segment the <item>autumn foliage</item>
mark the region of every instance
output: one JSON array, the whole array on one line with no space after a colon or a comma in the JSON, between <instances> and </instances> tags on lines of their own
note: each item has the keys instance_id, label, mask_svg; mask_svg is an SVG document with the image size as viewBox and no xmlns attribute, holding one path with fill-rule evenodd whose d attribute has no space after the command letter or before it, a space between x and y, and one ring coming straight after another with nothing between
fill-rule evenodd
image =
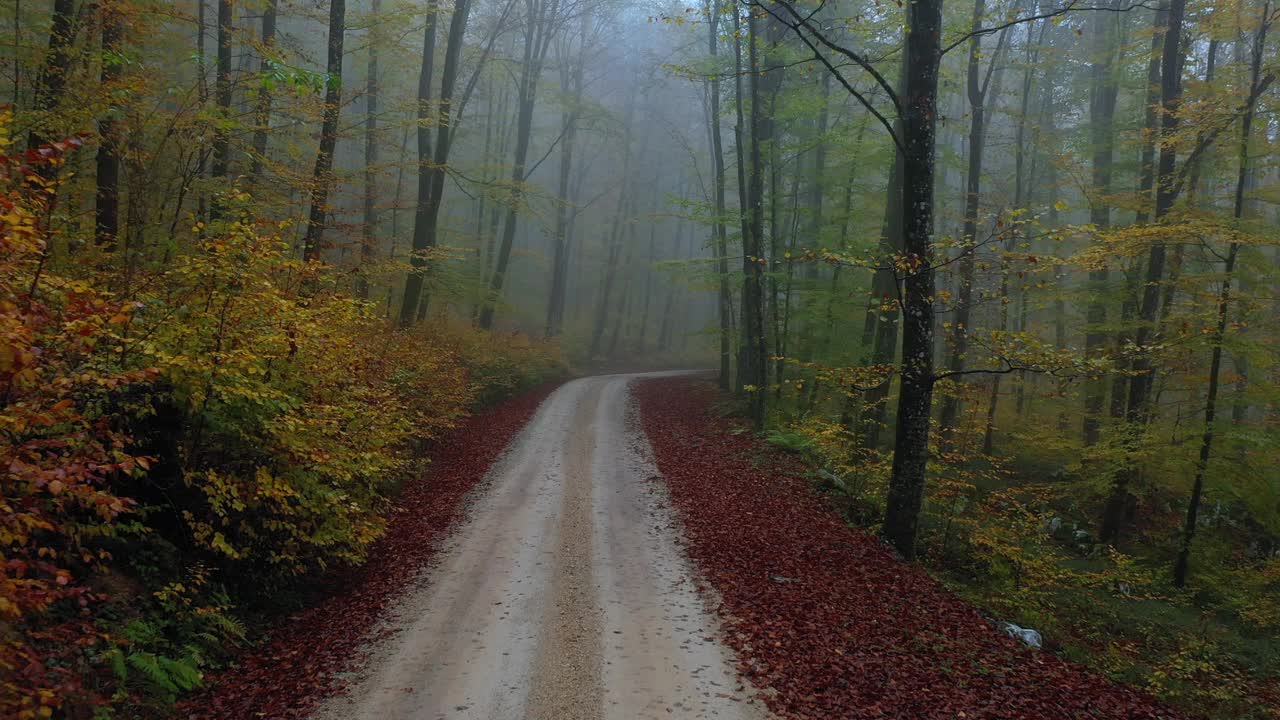
<instances>
[{"instance_id":1,"label":"autumn foliage","mask_svg":"<svg viewBox=\"0 0 1280 720\"><path fill-rule=\"evenodd\" d=\"M51 244L80 242L67 234L40 168L60 164L80 143L71 140L22 155L0 155L0 427L5 461L0 528L0 716L27 719L115 706L138 712L200 686L203 673L251 637L241 607L256 615L290 598L303 578L362 562L385 529L390 499L403 482L423 472L422 448L464 419L475 403L509 394L559 370L557 353L540 343L438 324L394 333L373 305L344 293L324 268L295 259L285 235L289 224L258 221L248 210L248 197L232 193L222 200L232 216L214 226L192 228L199 242L158 262L117 270L90 245L74 261L54 262Z\"/></svg>"}]
</instances>

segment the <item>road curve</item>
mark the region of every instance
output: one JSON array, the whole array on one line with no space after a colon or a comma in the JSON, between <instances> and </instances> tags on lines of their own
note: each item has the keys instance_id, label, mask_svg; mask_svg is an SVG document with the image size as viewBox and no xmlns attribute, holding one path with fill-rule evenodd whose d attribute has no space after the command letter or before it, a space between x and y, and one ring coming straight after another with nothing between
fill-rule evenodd
<instances>
[{"instance_id":1,"label":"road curve","mask_svg":"<svg viewBox=\"0 0 1280 720\"><path fill-rule=\"evenodd\" d=\"M645 436L634 420L628 385L637 375L618 375L572 380L550 396L496 464L478 493L468 518L453 535L437 564L418 581L370 648L366 671L351 680L349 694L331 699L314 715L314 720L526 720L641 720L649 718L710 718L761 720L768 715L746 694L734 673L731 652L718 642L715 627L694 588L689 567L675 543L675 529Z\"/></svg>"}]
</instances>

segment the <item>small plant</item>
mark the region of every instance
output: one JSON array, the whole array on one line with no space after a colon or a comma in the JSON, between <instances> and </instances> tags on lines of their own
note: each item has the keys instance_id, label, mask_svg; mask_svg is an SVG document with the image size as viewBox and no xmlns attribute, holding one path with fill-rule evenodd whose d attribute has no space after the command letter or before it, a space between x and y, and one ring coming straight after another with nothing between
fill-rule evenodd
<instances>
[{"instance_id":1,"label":"small plant","mask_svg":"<svg viewBox=\"0 0 1280 720\"><path fill-rule=\"evenodd\" d=\"M815 442L811 437L799 432L787 431L774 429L769 431L765 441L790 453L805 454L813 451L816 446Z\"/></svg>"}]
</instances>

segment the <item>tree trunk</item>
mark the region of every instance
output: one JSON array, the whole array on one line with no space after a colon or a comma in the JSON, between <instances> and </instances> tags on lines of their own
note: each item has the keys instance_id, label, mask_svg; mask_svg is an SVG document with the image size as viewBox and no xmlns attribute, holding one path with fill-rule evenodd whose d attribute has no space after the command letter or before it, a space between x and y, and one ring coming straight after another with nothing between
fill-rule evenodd
<instances>
[{"instance_id":1,"label":"tree trunk","mask_svg":"<svg viewBox=\"0 0 1280 720\"><path fill-rule=\"evenodd\" d=\"M256 181L261 179L266 161L273 95L272 86L264 81L271 74L272 60L268 55L274 47L277 22L278 0L269 0L262 17L261 34L262 55L259 66L259 74L263 82L259 85L255 113L251 177ZM371 66L375 64L375 50L371 42L370 53ZM371 79L375 73L371 70Z\"/></svg>"},{"instance_id":2,"label":"tree trunk","mask_svg":"<svg viewBox=\"0 0 1280 720\"><path fill-rule=\"evenodd\" d=\"M1134 223L1141 225L1149 221L1151 197L1155 181L1156 142L1160 117L1156 106L1160 103L1161 50L1166 18L1166 12L1163 5L1156 10L1153 20L1153 30L1147 72L1147 89L1144 105L1144 140L1139 162L1138 209ZM1126 353L1133 339L1130 327L1138 311L1138 278L1142 268L1136 265L1124 270L1124 291L1120 315L1120 329L1115 338L1117 356ZM1122 358L1116 375L1112 381L1109 414L1113 420L1122 420L1126 414L1131 359ZM1123 512L1122 504L1115 512Z\"/></svg>"},{"instance_id":3,"label":"tree trunk","mask_svg":"<svg viewBox=\"0 0 1280 720\"><path fill-rule=\"evenodd\" d=\"M870 293L865 314L861 348L870 350L870 365L887 366L893 363L897 354L899 321L899 281L894 264L898 255L903 249L904 216L903 203L903 153L901 148L895 147L887 188L886 207L879 241L877 266L873 273ZM865 391L863 399L864 407L860 422L863 447L876 449L880 444L880 434L886 423L890 385L888 380ZM906 86L907 60L904 55L898 86L901 90ZM901 115L894 121L894 132L901 138L905 132ZM846 213L851 211L851 204L846 201ZM851 408L846 414L853 417Z\"/></svg>"},{"instance_id":4,"label":"tree trunk","mask_svg":"<svg viewBox=\"0 0 1280 720\"><path fill-rule=\"evenodd\" d=\"M563 67L561 73L562 90L570 99L571 107L561 115L565 130L562 138L558 185L558 198L553 245L553 269L551 291L544 333L546 337L554 337L560 334L563 320L569 265L569 227L576 215L576 209L571 208L576 200L572 193L570 181L573 164L573 156L577 133L577 120L583 96L584 74L587 57L589 26L591 14L583 12L580 36L579 56L572 70Z\"/></svg>"},{"instance_id":5,"label":"tree trunk","mask_svg":"<svg viewBox=\"0 0 1280 720\"><path fill-rule=\"evenodd\" d=\"M229 172L230 152L228 123L230 119L232 96L231 78L233 15L234 11L233 0L218 0L217 9L217 47L215 77L215 103L218 110L218 119L213 140L211 173L214 178L225 178ZM215 214L220 216L219 203L215 203Z\"/></svg>"},{"instance_id":6,"label":"tree trunk","mask_svg":"<svg viewBox=\"0 0 1280 720\"><path fill-rule=\"evenodd\" d=\"M824 206L826 183L827 132L831 78L830 73L823 73L819 82L821 99L818 116L813 126L815 143L807 190L807 202L809 213L806 230L806 238L812 249L817 250L821 244L821 235L824 222ZM802 364L807 365L813 363L815 351L815 335L819 332L817 287L819 278L818 263L811 259L805 262L803 276L804 284L802 298L803 316L799 343L798 358ZM805 372L805 380L798 390L798 401L803 402L814 382L814 372ZM858 142L862 141L860 128Z\"/></svg>"},{"instance_id":7,"label":"tree trunk","mask_svg":"<svg viewBox=\"0 0 1280 720\"><path fill-rule=\"evenodd\" d=\"M937 111L936 105L942 19L942 0L919 0L908 5L908 27L905 50L908 66L902 97L903 133L903 220L905 260L914 268L905 278L902 304L904 341L894 454L882 533L906 559L913 558L927 466L932 394L935 377L933 369L933 314L934 279L932 242L935 131Z\"/></svg>"},{"instance_id":8,"label":"tree trunk","mask_svg":"<svg viewBox=\"0 0 1280 720\"><path fill-rule=\"evenodd\" d=\"M1174 567L1174 585L1183 588L1187 581L1191 547L1196 533L1205 477L1215 437L1215 424L1223 350L1223 342L1228 321L1232 279L1240 247L1240 243L1232 241L1224 265L1224 277L1217 304L1217 317L1211 340L1211 358L1204 412L1204 423L1191 496L1189 500L1179 550ZM1256 100L1262 80L1262 62L1267 31L1272 20L1270 10L1271 4L1268 0L1264 3L1261 14L1262 20L1255 37L1250 66L1250 93L1248 103L1241 119L1241 132L1238 150L1238 169L1235 188L1233 215L1238 224L1245 216L1245 192L1249 179L1249 151Z\"/></svg>"},{"instance_id":9,"label":"tree trunk","mask_svg":"<svg viewBox=\"0 0 1280 720\"><path fill-rule=\"evenodd\" d=\"M749 222L750 233L744 240L744 284L742 294L742 304L744 335L744 362L741 372L745 385L750 385L748 396L749 415L754 426L758 429L764 426L764 406L767 378L767 350L764 336L763 227L763 173L760 143L771 133L771 121L763 117L759 64L757 57L757 33L754 13L749 13L747 20L750 75L751 135L748 178Z\"/></svg>"},{"instance_id":10,"label":"tree trunk","mask_svg":"<svg viewBox=\"0 0 1280 720\"><path fill-rule=\"evenodd\" d=\"M623 225L634 210L635 195L628 192L631 178L632 141L632 119L635 101L633 93L626 107L623 126L623 155L621 179L614 216L607 246L608 252L601 293L596 309L589 352L589 357L595 358L600 351L608 317L608 313L622 242Z\"/></svg>"},{"instance_id":11,"label":"tree trunk","mask_svg":"<svg viewBox=\"0 0 1280 720\"><path fill-rule=\"evenodd\" d=\"M496 305L500 298L515 237L519 206L523 195L522 187L525 177L527 157L531 136L536 91L544 60L554 33L554 21L559 10L559 0L527 0L526 32L517 109L516 145L511 176L512 184L501 243L489 286L489 293L479 317L479 326L483 329L491 329Z\"/></svg>"},{"instance_id":12,"label":"tree trunk","mask_svg":"<svg viewBox=\"0 0 1280 720\"><path fill-rule=\"evenodd\" d=\"M1160 143L1156 180L1155 221L1161 221L1172 207L1176 198L1175 179L1176 146L1173 141L1178 127L1177 112L1181 97L1182 45L1182 24L1187 0L1169 0L1167 14L1167 27L1164 32L1160 74ZM1128 454L1136 451L1142 428L1152 412L1149 402L1154 374L1152 359L1148 347L1152 341L1158 310L1161 283L1164 279L1165 249L1163 242L1155 242L1149 250L1144 284L1139 305L1135 344L1140 350L1133 363L1133 374L1130 379L1126 416L1128 425ZM1114 543L1120 536L1131 482L1138 471L1131 461L1116 474L1105 506L1100 538L1103 542Z\"/></svg>"},{"instance_id":13,"label":"tree trunk","mask_svg":"<svg viewBox=\"0 0 1280 720\"><path fill-rule=\"evenodd\" d=\"M1027 188L1025 164L1028 114L1036 63L1039 56L1039 45L1033 41L1035 23L1030 23L1027 28L1024 72L1021 90L1021 99L1014 144L1014 189L1013 208L1025 209L1027 205ZM1009 230L1001 260L1000 311L999 329L1002 334L1009 329L1009 307L1012 303L1010 296L1010 255L1016 248L1018 237L1016 230ZM992 375L982 452L987 455L994 454L994 437L1002 377L999 373ZM1042 29L1040 41L1044 39Z\"/></svg>"},{"instance_id":14,"label":"tree trunk","mask_svg":"<svg viewBox=\"0 0 1280 720\"><path fill-rule=\"evenodd\" d=\"M1092 150L1091 175L1092 191L1090 221L1100 232L1110 228L1111 210L1108 197L1111 191L1114 144L1114 118L1119 86L1112 69L1117 45L1114 29L1117 21L1107 13L1098 12L1092 17L1094 46L1091 64L1090 131ZM1107 339L1104 327L1108 316L1103 296L1109 280L1109 271L1104 268L1089 273L1090 302L1086 312L1087 328L1085 342L1086 358L1098 358L1104 351ZM1106 383L1102 377L1085 381L1085 412L1082 424L1083 441L1086 446L1094 445L1099 440L1101 423L1106 397ZM1110 6L1113 10L1119 10L1119 0L1113 0Z\"/></svg>"},{"instance_id":15,"label":"tree trunk","mask_svg":"<svg viewBox=\"0 0 1280 720\"><path fill-rule=\"evenodd\" d=\"M644 296L635 347L637 357L643 357L646 350L646 337L648 330L648 326L652 293L654 265L657 261L656 250L656 233L657 223L651 221L648 254L648 260L645 270L645 277Z\"/></svg>"},{"instance_id":16,"label":"tree trunk","mask_svg":"<svg viewBox=\"0 0 1280 720\"><path fill-rule=\"evenodd\" d=\"M970 118L965 206L959 263L959 277L948 368L955 373L965 368L972 312L978 239L977 234L978 217L981 207L981 180L986 127L986 97L993 71L1000 61L1008 30L1001 33L994 53L990 60L985 77L981 74L982 35L978 34L985 11L985 0L975 0L972 18L966 79ZM955 433L960 406L959 389L959 378L956 378L957 387L954 393L945 397L939 425L942 433Z\"/></svg>"},{"instance_id":17,"label":"tree trunk","mask_svg":"<svg viewBox=\"0 0 1280 720\"><path fill-rule=\"evenodd\" d=\"M333 179L331 175L338 130L338 124L341 102L343 51L345 31L345 0L331 0L326 68L326 91L320 140L312 177L311 202L308 225L303 244L304 260L315 261L320 260L322 236L327 215L328 192Z\"/></svg>"},{"instance_id":18,"label":"tree trunk","mask_svg":"<svg viewBox=\"0 0 1280 720\"><path fill-rule=\"evenodd\" d=\"M470 9L470 0L456 0L451 18L444 64L442 71L440 93L436 118L436 138L433 155L429 167L430 181L428 185L430 192L424 216L420 219L426 224L423 230L419 231L419 215L415 213L415 242L421 243L425 249L435 248L438 243L439 216L442 207L448 161L461 108L454 109L454 97ZM424 294L417 304L417 321L425 319L428 304L428 298Z\"/></svg>"},{"instance_id":19,"label":"tree trunk","mask_svg":"<svg viewBox=\"0 0 1280 720\"><path fill-rule=\"evenodd\" d=\"M115 122L109 109L107 115L98 121L100 143L96 157L95 230L95 242L106 252L115 252L119 235L119 193L120 171L119 140ZM101 7L101 45L103 53L100 84L109 91L118 81L120 74L119 54L123 38L123 24L122 9L114 2L106 2Z\"/></svg>"},{"instance_id":20,"label":"tree trunk","mask_svg":"<svg viewBox=\"0 0 1280 720\"><path fill-rule=\"evenodd\" d=\"M398 322L400 328L409 327L416 317L426 273L428 232L426 222L426 210L431 198L433 177L429 165L432 155L431 121L432 90L436 40L440 9L439 0L431 0L428 4L417 93L416 125L417 129L417 185L413 234L410 257L410 270L406 280Z\"/></svg>"},{"instance_id":21,"label":"tree trunk","mask_svg":"<svg viewBox=\"0 0 1280 720\"><path fill-rule=\"evenodd\" d=\"M658 348L661 353L670 349L674 323L674 312L676 296L682 289L673 282L667 293L662 314L662 320L659 332L658 343ZM681 256L684 243L685 229L685 222L680 222L677 226L676 234L672 242L672 258L677 258ZM728 389L726 386L721 389Z\"/></svg>"},{"instance_id":22,"label":"tree trunk","mask_svg":"<svg viewBox=\"0 0 1280 720\"><path fill-rule=\"evenodd\" d=\"M487 116L487 122L492 123L496 121L496 129L494 133L497 142L496 153L491 157L502 157L506 154L510 137L510 126L507 115L510 93L509 88L504 86L495 109L491 103ZM492 269L501 217L499 204L490 200L487 230L483 235L485 241L480 279L482 286L487 288ZM474 309L474 321L478 323L479 314L484 305L483 300ZM497 183L498 177L496 173L486 179L490 184ZM490 155L486 150L484 162L488 163Z\"/></svg>"},{"instance_id":23,"label":"tree trunk","mask_svg":"<svg viewBox=\"0 0 1280 720\"><path fill-rule=\"evenodd\" d=\"M377 213L376 206L378 147L377 138L378 86L378 56L377 49L380 38L377 32L381 7L381 0L371 0L367 75L366 84L365 162L364 176L363 215L360 262L362 271L357 281L357 295L366 300L368 296L368 281L364 274L376 255L377 231Z\"/></svg>"},{"instance_id":24,"label":"tree trunk","mask_svg":"<svg viewBox=\"0 0 1280 720\"><path fill-rule=\"evenodd\" d=\"M732 320L732 303L729 273L725 183L726 179L720 121L720 82L718 74L713 74L709 82L709 116L708 120L714 177L714 206L715 218L713 230L717 255L719 325L720 329L719 346L720 358L718 380L719 388L727 391L731 388ZM714 64L718 55L718 31L720 16L720 0L709 0L708 48Z\"/></svg>"}]
</instances>

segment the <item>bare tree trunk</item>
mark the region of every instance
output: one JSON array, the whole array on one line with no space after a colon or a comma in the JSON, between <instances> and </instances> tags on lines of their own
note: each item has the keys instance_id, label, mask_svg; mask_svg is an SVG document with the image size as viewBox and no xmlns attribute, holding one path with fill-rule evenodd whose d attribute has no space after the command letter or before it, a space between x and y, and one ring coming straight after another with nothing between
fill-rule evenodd
<instances>
[{"instance_id":1,"label":"bare tree trunk","mask_svg":"<svg viewBox=\"0 0 1280 720\"><path fill-rule=\"evenodd\" d=\"M1173 307L1178 283L1183 269L1186 247L1185 243L1176 243L1173 247L1173 253L1170 259L1168 278L1163 285L1160 302L1160 316L1156 332L1156 336L1162 336ZM1190 159L1189 180L1186 185L1189 190L1188 202L1194 207L1201 182L1202 159ZM1208 44L1205 76L1204 81L1206 87L1213 87L1215 77L1216 61L1220 41L1214 37ZM1202 142L1209 142L1203 132L1197 136L1197 146Z\"/></svg>"},{"instance_id":2,"label":"bare tree trunk","mask_svg":"<svg viewBox=\"0 0 1280 720\"><path fill-rule=\"evenodd\" d=\"M721 390L727 390L731 387L732 321L732 301L729 274L725 187L725 170L720 122L720 82L718 74L713 74L709 82L709 116L708 120L714 177L714 204L715 218L713 230L717 255L719 324L720 328L719 347L720 357L718 383ZM714 63L718 55L718 36L721 7L720 0L710 0L708 4L708 49Z\"/></svg>"},{"instance_id":3,"label":"bare tree trunk","mask_svg":"<svg viewBox=\"0 0 1280 720\"><path fill-rule=\"evenodd\" d=\"M517 106L516 144L511 179L512 184L501 243L489 286L489 292L479 316L479 326L484 329L491 329L496 304L500 298L515 236L519 205L522 197L537 87L546 55L556 31L560 0L526 0L526 27L525 44Z\"/></svg>"},{"instance_id":4,"label":"bare tree trunk","mask_svg":"<svg viewBox=\"0 0 1280 720\"><path fill-rule=\"evenodd\" d=\"M931 238L934 210L934 193L936 106L942 20L942 0L919 0L908 5L908 26L906 46L908 69L901 99L903 119L903 176L904 250L907 261L917 268L905 277L902 303L904 343L894 453L882 533L905 558L913 558L927 467L933 385L935 381L933 366L934 276Z\"/></svg>"},{"instance_id":5,"label":"bare tree trunk","mask_svg":"<svg viewBox=\"0 0 1280 720\"><path fill-rule=\"evenodd\" d=\"M562 327L569 266L569 241L570 226L576 215L576 208L572 208L576 200L572 193L570 181L577 131L577 121L583 96L584 74L587 55L591 14L583 12L580 36L579 56L572 70L562 67L561 71L562 91L569 95L572 107L562 113L562 122L566 128L562 139L558 184L558 201L556 209L556 222L553 241L553 275L546 323L544 333L547 338L559 335Z\"/></svg>"},{"instance_id":6,"label":"bare tree trunk","mask_svg":"<svg viewBox=\"0 0 1280 720\"><path fill-rule=\"evenodd\" d=\"M1112 69L1118 45L1115 35L1116 19L1105 13L1095 13L1092 18L1094 47L1091 65L1090 127L1092 150L1091 176L1093 198L1091 198L1090 222L1102 232L1110 228L1111 212L1108 196L1111 192L1114 145L1114 117L1119 85ZM1104 328L1108 314L1103 296L1109 279L1109 271L1105 268L1091 271L1089 277L1090 301L1086 314L1087 328L1085 342L1086 357L1098 358L1105 349L1107 337ZM1085 413L1082 423L1083 442L1087 447L1099 441L1101 423L1106 397L1106 386L1104 378L1087 379L1085 389ZM1119 0L1112 0L1110 7L1119 10Z\"/></svg>"},{"instance_id":7,"label":"bare tree trunk","mask_svg":"<svg viewBox=\"0 0 1280 720\"><path fill-rule=\"evenodd\" d=\"M456 0L450 23L444 65L442 70L440 94L436 119L436 141L429 169L430 179L428 185L430 193L424 213L421 207L415 217L415 247L420 244L426 249L434 248L438 243L439 216L442 207L448 161L460 109L454 109L454 98L465 34L470 12L470 0ZM424 320L429 299L424 295L417 304L417 320ZM425 225L420 230L419 221Z\"/></svg>"},{"instance_id":8,"label":"bare tree trunk","mask_svg":"<svg viewBox=\"0 0 1280 720\"><path fill-rule=\"evenodd\" d=\"M681 288L673 283L667 293L662 314L662 320L658 337L658 351L666 351L670 349L674 323L674 311L676 297ZM680 222L677 226L676 234L672 242L672 257L677 258L681 256L684 243L685 229L685 222Z\"/></svg>"},{"instance_id":9,"label":"bare tree trunk","mask_svg":"<svg viewBox=\"0 0 1280 720\"><path fill-rule=\"evenodd\" d=\"M1159 150L1156 180L1155 221L1161 221L1172 207L1176 198L1175 179L1176 147L1172 141L1179 122L1177 112L1181 98L1182 44L1182 25L1185 12L1185 0L1170 0L1167 12L1167 27L1164 32L1160 74L1161 99L1160 106L1160 136L1163 141ZM1152 359L1148 350L1138 353L1133 363L1133 375L1130 379L1126 416L1129 452L1135 451L1144 425L1152 412L1149 401L1154 377ZM1165 245L1156 241L1149 251L1144 285L1139 306L1135 343L1138 348L1147 348L1151 342L1157 317L1161 283L1164 279ZM1104 512L1099 538L1104 542L1114 543L1120 535L1131 483L1138 470L1130 461L1115 475Z\"/></svg>"},{"instance_id":10,"label":"bare tree trunk","mask_svg":"<svg viewBox=\"0 0 1280 720\"><path fill-rule=\"evenodd\" d=\"M366 300L368 296L368 281L364 274L376 253L378 215L376 210L378 146L377 137L377 121L379 86L378 81L378 48L381 0L371 0L366 93L365 154L362 237L361 246L361 273L357 281L357 295Z\"/></svg>"},{"instance_id":11,"label":"bare tree trunk","mask_svg":"<svg viewBox=\"0 0 1280 720\"><path fill-rule=\"evenodd\" d=\"M333 180L332 175L333 156L336 146L341 99L344 35L345 37L345 0L331 0L326 67L326 91L320 140L312 178L311 205L307 230L303 244L303 257L309 261L319 260L322 248L321 243L327 212L328 191Z\"/></svg>"},{"instance_id":12,"label":"bare tree trunk","mask_svg":"<svg viewBox=\"0 0 1280 720\"><path fill-rule=\"evenodd\" d=\"M861 348L870 350L870 365L887 366L894 362L897 353L899 317L899 282L893 260L903 248L904 217L903 202L903 151L895 146L893 163L890 168L885 211L879 243L877 266L873 273L870 294L865 312ZM863 398L864 408L861 419L861 434L864 447L874 448L880 445L880 434L886 423L890 383L886 381L866 391ZM905 88L907 70L906 59L904 55L898 88ZM900 138L904 133L902 117L897 117L894 124L894 130ZM851 408L845 411L851 420L853 413ZM846 201L846 213L851 211L850 203Z\"/></svg>"},{"instance_id":13,"label":"bare tree trunk","mask_svg":"<svg viewBox=\"0 0 1280 720\"><path fill-rule=\"evenodd\" d=\"M1028 113L1036 61L1039 56L1039 45L1033 41L1035 23L1028 25L1026 38L1025 65L1021 90L1021 99L1014 145L1014 191L1013 208L1020 209L1027 207L1026 192L1027 187L1025 165ZM1015 250L1018 234L1010 230L1001 258L1001 281L999 296L1001 302L999 328L1001 333L1007 332L1009 325L1009 307L1012 301L1009 295L1010 267L1009 254ZM982 453L988 455L994 454L994 436L1002 376L996 373L991 378L991 383ZM1040 40L1045 39L1042 30Z\"/></svg>"},{"instance_id":14,"label":"bare tree trunk","mask_svg":"<svg viewBox=\"0 0 1280 720\"><path fill-rule=\"evenodd\" d=\"M481 284L487 288L492 270L496 246L496 241L501 219L500 203L490 201L488 224L487 231L484 235L485 241L481 274ZM507 153L511 129L507 113L510 96L509 88L504 87L495 110L491 108L488 114L491 123L495 115L497 120L495 133L497 144L495 157L503 157ZM474 318L478 324L479 313L484 304L483 300L475 307ZM496 173L487 179L491 184L497 181L498 177ZM490 156L486 152L486 163Z\"/></svg>"},{"instance_id":15,"label":"bare tree trunk","mask_svg":"<svg viewBox=\"0 0 1280 720\"><path fill-rule=\"evenodd\" d=\"M748 42L750 74L751 133L748 187L750 234L744 238L744 284L742 295L745 359L741 373L745 384L752 386L748 393L749 415L756 429L763 428L766 377L768 356L764 334L763 231L763 171L760 144L772 134L772 121L763 117L759 64L757 57L757 34L755 13L748 13Z\"/></svg>"},{"instance_id":16,"label":"bare tree trunk","mask_svg":"<svg viewBox=\"0 0 1280 720\"><path fill-rule=\"evenodd\" d=\"M733 13L734 27L733 40L734 48L735 112L736 121L734 129L735 153L738 181L738 212L743 254L744 271L749 270L749 258L751 246L750 193L747 178L746 144L745 140L746 126L744 106L742 43L741 9L734 5ZM744 320L739 324L742 335L739 343L738 364L734 388L739 394L744 393L753 382L750 369L748 325L745 321L747 297L743 295L741 312Z\"/></svg>"},{"instance_id":17,"label":"bare tree trunk","mask_svg":"<svg viewBox=\"0 0 1280 720\"><path fill-rule=\"evenodd\" d=\"M107 252L115 252L119 235L119 199L120 165L119 142L115 122L108 113L98 123L100 142L96 157L95 228L95 242ZM109 90L116 84L120 75L119 54L123 38L123 19L120 7L114 2L107 2L101 5L101 45L103 53L100 81L103 87Z\"/></svg>"},{"instance_id":18,"label":"bare tree trunk","mask_svg":"<svg viewBox=\"0 0 1280 720\"><path fill-rule=\"evenodd\" d=\"M625 333L629 307L633 300L631 292L631 288L634 277L634 270L632 260L636 243L637 224L633 222L628 225L627 232L626 255L622 265L624 272L623 282L618 311L614 319L614 327L606 354L608 358L612 359L616 357L620 341Z\"/></svg>"},{"instance_id":19,"label":"bare tree trunk","mask_svg":"<svg viewBox=\"0 0 1280 720\"><path fill-rule=\"evenodd\" d=\"M231 77L233 16L234 8L232 0L218 0L217 9L217 47L215 77L215 103L218 109L219 121L216 126L212 148L212 158L211 175L216 178L225 178L229 171L230 155L228 122L230 118L232 99ZM214 215L220 215L220 210L215 202Z\"/></svg>"},{"instance_id":20,"label":"bare tree trunk","mask_svg":"<svg viewBox=\"0 0 1280 720\"><path fill-rule=\"evenodd\" d=\"M407 277L398 320L399 327L408 327L415 320L425 278L427 262L426 227L425 221L426 208L430 201L432 177L429 165L432 154L432 141L430 127L436 39L440 10L439 0L431 0L428 4L417 93L417 183L413 237L411 244L410 261L411 268Z\"/></svg>"},{"instance_id":21,"label":"bare tree trunk","mask_svg":"<svg viewBox=\"0 0 1280 720\"><path fill-rule=\"evenodd\" d=\"M273 95L271 84L264 82L258 89L258 93L255 111L255 129L253 141L251 176L255 181L260 180L264 170L267 153ZM259 75L265 79L271 72L272 60L269 54L274 47L277 23L278 0L269 0L262 17L261 36L262 55L259 66ZM371 42L370 53L371 67L375 65L375 50ZM375 73L371 70L371 78Z\"/></svg>"},{"instance_id":22,"label":"bare tree trunk","mask_svg":"<svg viewBox=\"0 0 1280 720\"><path fill-rule=\"evenodd\" d=\"M993 71L1000 62L1007 35L1007 28L1001 35L984 77L981 72L982 47L980 30L985 10L985 0L975 0L972 18L972 37L969 43L969 54L967 66L967 96L970 108L970 125L968 137L968 162L961 253L959 264L959 278L948 368L954 372L962 371L966 365L972 311L978 239L977 234L978 215L981 208L981 180L986 129L986 98ZM942 433L955 433L961 401L957 394L950 394L945 397L939 423Z\"/></svg>"},{"instance_id":23,"label":"bare tree trunk","mask_svg":"<svg viewBox=\"0 0 1280 720\"><path fill-rule=\"evenodd\" d=\"M605 272L599 300L596 309L589 352L590 357L595 358L601 350L601 345L608 318L608 313L613 287L615 282L622 241L623 224L634 211L635 196L627 190L630 188L632 153L632 121L635 103L633 93L626 106L623 127L623 156L621 178L616 206L609 237ZM641 149L641 156L645 155L645 149Z\"/></svg>"},{"instance_id":24,"label":"bare tree trunk","mask_svg":"<svg viewBox=\"0 0 1280 720\"><path fill-rule=\"evenodd\" d=\"M51 24L46 55L34 88L33 110L41 116L34 127L29 132L27 146L30 151L51 141L47 115L56 107L63 94L73 58L73 46L78 27L74 0L53 0ZM54 176L56 169L53 164L41 164L36 172L47 180Z\"/></svg>"},{"instance_id":25,"label":"bare tree trunk","mask_svg":"<svg viewBox=\"0 0 1280 720\"><path fill-rule=\"evenodd\" d=\"M806 224L806 239L814 249L819 248L824 220L824 209L826 174L827 132L831 78L830 73L823 73L819 82L821 99L818 114L813 126L815 144L806 191L806 202L809 213ZM797 357L802 365L813 363L815 351L815 336L821 325L816 316L818 303L817 290L819 275L818 264L810 259L804 265L801 305L803 311L802 323L798 341ZM804 375L804 381L797 387L797 402L803 404L814 382L814 373L806 371ZM793 237L793 247L799 238Z\"/></svg>"},{"instance_id":26,"label":"bare tree trunk","mask_svg":"<svg viewBox=\"0 0 1280 720\"><path fill-rule=\"evenodd\" d=\"M651 222L648 253L648 260L645 270L645 280L644 295L635 348L637 357L643 357L646 350L646 336L648 332L648 326L653 284L653 267L657 260L656 251L656 223Z\"/></svg>"},{"instance_id":27,"label":"bare tree trunk","mask_svg":"<svg viewBox=\"0 0 1280 720\"><path fill-rule=\"evenodd\" d=\"M1238 242L1232 241L1224 265L1224 277L1217 304L1217 319L1211 340L1211 358L1204 412L1204 423L1191 496L1189 500L1179 550L1174 567L1174 585L1183 588L1187 580L1191 547L1196 533L1205 477L1215 437L1215 425L1225 331L1228 323L1232 281L1240 246ZM1261 14L1262 20L1254 40L1250 66L1250 93L1246 108L1241 119L1241 132L1238 153L1238 169L1235 188L1233 216L1237 223L1244 218L1245 210L1245 192L1249 178L1249 151L1256 100L1263 82L1262 73L1263 51L1269 26L1272 21L1270 0L1265 0Z\"/></svg>"},{"instance_id":28,"label":"bare tree trunk","mask_svg":"<svg viewBox=\"0 0 1280 720\"><path fill-rule=\"evenodd\" d=\"M1167 13L1163 5L1156 10L1153 20L1153 30L1147 72L1147 89L1144 105L1144 141L1139 163L1138 209L1135 221L1139 225L1149 222L1151 197L1155 182L1156 142L1160 117L1157 107L1160 101L1161 85L1161 50ZM1120 314L1120 331L1116 334L1115 343L1117 355L1124 354L1133 341L1131 326L1138 311L1138 289L1141 267L1136 264L1124 271L1124 291ZM1109 414L1113 420L1122 420L1126 413L1130 379L1128 373L1132 363L1132 359L1122 358L1118 366L1119 371L1112 380ZM1115 512L1123 512L1122 506Z\"/></svg>"}]
</instances>

